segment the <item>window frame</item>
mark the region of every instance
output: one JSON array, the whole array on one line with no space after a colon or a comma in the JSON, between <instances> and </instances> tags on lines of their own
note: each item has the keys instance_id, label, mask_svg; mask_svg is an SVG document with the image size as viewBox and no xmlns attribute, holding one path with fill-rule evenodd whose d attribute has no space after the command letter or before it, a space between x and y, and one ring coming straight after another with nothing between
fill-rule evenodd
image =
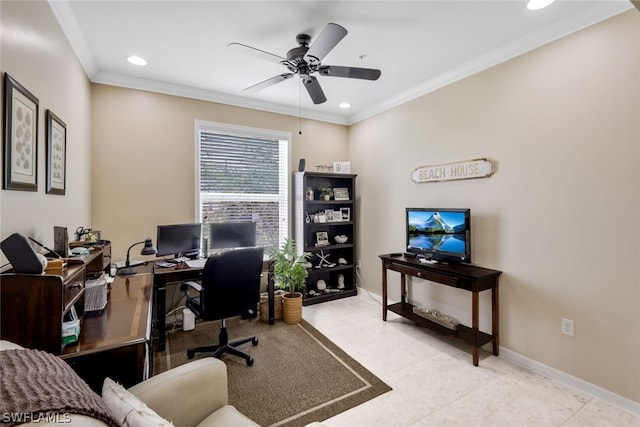
<instances>
[{"instance_id":1,"label":"window frame","mask_svg":"<svg viewBox=\"0 0 640 427\"><path fill-rule=\"evenodd\" d=\"M292 134L289 132L277 130L251 127L203 120L194 120L194 127L195 150L194 175L195 188L194 193L194 208L196 221L202 223L202 201L211 200L202 197L200 164L201 156L201 132L208 132L224 134L243 135L250 137L277 139L286 144L286 158L283 167L282 175L286 182L283 188L286 193L284 197L286 201L280 208L280 218L278 243L281 247L289 235L292 224L291 200L292 190L292 184L290 168L292 147ZM246 200L257 201L279 200L281 196L260 195L260 197ZM245 196L241 194L236 198L231 195L218 198L215 200L241 200Z\"/></svg>"}]
</instances>

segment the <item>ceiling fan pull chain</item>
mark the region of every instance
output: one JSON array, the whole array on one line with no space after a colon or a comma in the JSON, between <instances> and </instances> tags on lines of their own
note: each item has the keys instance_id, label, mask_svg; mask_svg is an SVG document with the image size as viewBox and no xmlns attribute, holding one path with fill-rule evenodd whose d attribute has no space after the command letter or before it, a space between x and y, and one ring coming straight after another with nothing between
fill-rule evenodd
<instances>
[{"instance_id":1,"label":"ceiling fan pull chain","mask_svg":"<svg viewBox=\"0 0 640 427\"><path fill-rule=\"evenodd\" d=\"M299 135L302 135L302 129L301 131L302 121L301 104L301 100L302 96L301 95L301 90L302 82L303 81L299 80Z\"/></svg>"}]
</instances>

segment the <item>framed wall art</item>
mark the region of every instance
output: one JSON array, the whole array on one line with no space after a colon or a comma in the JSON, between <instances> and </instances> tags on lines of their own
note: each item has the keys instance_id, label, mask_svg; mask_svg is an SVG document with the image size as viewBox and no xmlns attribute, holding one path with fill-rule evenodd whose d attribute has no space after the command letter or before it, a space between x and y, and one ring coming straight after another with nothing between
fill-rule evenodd
<instances>
[{"instance_id":1,"label":"framed wall art","mask_svg":"<svg viewBox=\"0 0 640 427\"><path fill-rule=\"evenodd\" d=\"M3 147L4 153L3 189L27 191L37 191L37 154L38 112L39 102L37 98L8 74L4 73L4 115L3 119L4 133Z\"/></svg>"},{"instance_id":2,"label":"framed wall art","mask_svg":"<svg viewBox=\"0 0 640 427\"><path fill-rule=\"evenodd\" d=\"M47 179L46 190L47 194L53 194L64 195L66 190L66 124L51 111L47 109L46 116L46 138L47 142L46 146L47 160Z\"/></svg>"}]
</instances>

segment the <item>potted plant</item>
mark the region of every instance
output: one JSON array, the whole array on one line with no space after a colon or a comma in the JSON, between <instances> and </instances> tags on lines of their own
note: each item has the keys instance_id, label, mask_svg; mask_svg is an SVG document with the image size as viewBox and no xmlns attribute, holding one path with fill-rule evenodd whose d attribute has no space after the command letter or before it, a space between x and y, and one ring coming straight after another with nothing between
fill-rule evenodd
<instances>
[{"instance_id":1,"label":"potted plant","mask_svg":"<svg viewBox=\"0 0 640 427\"><path fill-rule=\"evenodd\" d=\"M329 201L333 196L334 195L332 187L328 185L328 186L320 188L320 191L325 201Z\"/></svg>"},{"instance_id":2,"label":"potted plant","mask_svg":"<svg viewBox=\"0 0 640 427\"><path fill-rule=\"evenodd\" d=\"M307 267L307 261L310 256L309 252L299 254L292 239L288 237L283 246L279 249L272 252L270 258L273 263L273 271L275 283L289 292L283 296L283 320L287 323L294 324L300 322L302 318L302 294L296 291L303 289L308 274Z\"/></svg>"}]
</instances>

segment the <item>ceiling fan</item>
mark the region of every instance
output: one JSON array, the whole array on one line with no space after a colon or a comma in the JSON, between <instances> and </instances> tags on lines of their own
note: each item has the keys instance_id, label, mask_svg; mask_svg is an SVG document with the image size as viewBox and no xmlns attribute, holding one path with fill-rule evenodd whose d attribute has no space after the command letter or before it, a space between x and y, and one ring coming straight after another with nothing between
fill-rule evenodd
<instances>
[{"instance_id":1,"label":"ceiling fan","mask_svg":"<svg viewBox=\"0 0 640 427\"><path fill-rule=\"evenodd\" d=\"M374 69L327 65L322 65L321 60L347 35L347 29L335 23L328 23L310 47L311 36L304 34L300 34L295 38L299 46L288 51L286 58L240 43L229 43L227 46L243 52L255 55L264 59L284 65L290 72L278 75L244 89L248 92L253 93L286 80L297 74L315 105L326 102L326 97L317 78L311 74L316 72L320 75L334 77L352 78L368 80L377 80L381 74L380 70Z\"/></svg>"}]
</instances>

